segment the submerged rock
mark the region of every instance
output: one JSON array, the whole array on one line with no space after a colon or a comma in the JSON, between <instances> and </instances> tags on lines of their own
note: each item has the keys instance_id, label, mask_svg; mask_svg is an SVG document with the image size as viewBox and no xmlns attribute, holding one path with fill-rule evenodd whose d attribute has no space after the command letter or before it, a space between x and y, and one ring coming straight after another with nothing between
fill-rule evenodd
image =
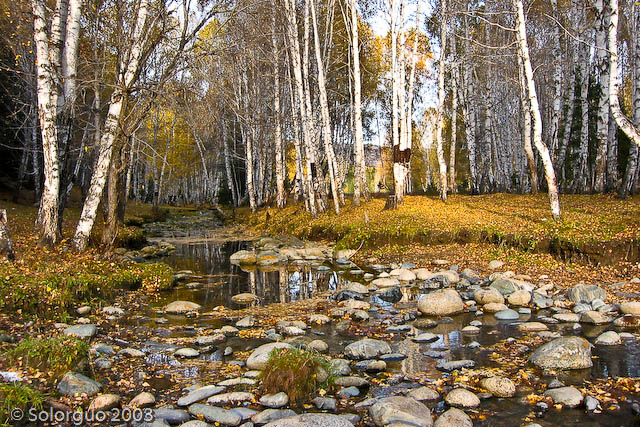
<instances>
[{"instance_id":1,"label":"submerged rock","mask_svg":"<svg viewBox=\"0 0 640 427\"><path fill-rule=\"evenodd\" d=\"M580 337L564 337L558 338L539 347L529 359L532 363L541 368L546 369L581 369L590 368L594 365L591 359L591 349L593 346L587 341Z\"/></svg>"},{"instance_id":2,"label":"submerged rock","mask_svg":"<svg viewBox=\"0 0 640 427\"><path fill-rule=\"evenodd\" d=\"M378 358L380 355L392 353L389 344L383 341L366 338L347 345L344 350L344 354L351 359L360 360Z\"/></svg>"},{"instance_id":3,"label":"submerged rock","mask_svg":"<svg viewBox=\"0 0 640 427\"><path fill-rule=\"evenodd\" d=\"M545 397L549 397L553 400L554 404L561 404L570 408L573 408L581 405L583 401L583 396L581 392L574 387L561 387L545 391L544 394Z\"/></svg>"}]
</instances>

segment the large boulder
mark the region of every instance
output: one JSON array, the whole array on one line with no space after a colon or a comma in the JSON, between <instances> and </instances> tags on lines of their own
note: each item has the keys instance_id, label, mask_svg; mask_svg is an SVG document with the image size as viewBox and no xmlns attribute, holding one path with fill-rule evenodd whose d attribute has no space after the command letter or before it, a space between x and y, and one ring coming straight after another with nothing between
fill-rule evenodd
<instances>
[{"instance_id":1,"label":"large boulder","mask_svg":"<svg viewBox=\"0 0 640 427\"><path fill-rule=\"evenodd\" d=\"M321 413L307 413L291 417L280 419L266 424L265 427L352 427L353 425L347 418L337 415Z\"/></svg>"},{"instance_id":2,"label":"large boulder","mask_svg":"<svg viewBox=\"0 0 640 427\"><path fill-rule=\"evenodd\" d=\"M291 349L293 348L290 344L286 343L279 342L277 343L273 343L265 344L255 349L246 361L246 365L248 369L255 370L262 370L269 358L269 356L272 350L286 348Z\"/></svg>"},{"instance_id":3,"label":"large boulder","mask_svg":"<svg viewBox=\"0 0 640 427\"><path fill-rule=\"evenodd\" d=\"M580 337L562 337L554 340L543 345L536 350L529 360L538 367L545 369L583 369L590 368L594 365L591 359L591 352L592 344Z\"/></svg>"},{"instance_id":4,"label":"large boulder","mask_svg":"<svg viewBox=\"0 0 640 427\"><path fill-rule=\"evenodd\" d=\"M347 345L344 350L344 354L351 359L358 360L375 359L382 355L391 353L391 349L388 343L378 340L366 338Z\"/></svg>"},{"instance_id":5,"label":"large boulder","mask_svg":"<svg viewBox=\"0 0 640 427\"><path fill-rule=\"evenodd\" d=\"M369 408L369 414L375 425L380 427L390 425L396 423L399 425L409 425L419 427L431 427L433 422L429 408L425 405L409 397L393 396L381 399Z\"/></svg>"},{"instance_id":6,"label":"large boulder","mask_svg":"<svg viewBox=\"0 0 640 427\"><path fill-rule=\"evenodd\" d=\"M606 291L602 288L596 285L577 285L568 291L567 295L570 300L574 303L579 303L581 302L590 304L593 300L597 299L606 300Z\"/></svg>"},{"instance_id":7,"label":"large boulder","mask_svg":"<svg viewBox=\"0 0 640 427\"><path fill-rule=\"evenodd\" d=\"M459 294L453 290L448 289L444 290L440 290L421 296L418 302L418 307L419 311L426 315L439 316L446 316L462 312L464 309L464 304Z\"/></svg>"},{"instance_id":8,"label":"large boulder","mask_svg":"<svg viewBox=\"0 0 640 427\"><path fill-rule=\"evenodd\" d=\"M165 312L171 314L182 314L190 312L199 311L202 307L198 304L193 302L187 301L173 301L163 308Z\"/></svg>"}]
</instances>

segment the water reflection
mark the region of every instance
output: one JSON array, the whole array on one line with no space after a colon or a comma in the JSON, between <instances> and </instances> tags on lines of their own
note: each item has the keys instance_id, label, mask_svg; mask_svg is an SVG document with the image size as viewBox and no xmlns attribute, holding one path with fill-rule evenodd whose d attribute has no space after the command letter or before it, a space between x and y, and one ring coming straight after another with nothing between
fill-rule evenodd
<instances>
[{"instance_id":1,"label":"water reflection","mask_svg":"<svg viewBox=\"0 0 640 427\"><path fill-rule=\"evenodd\" d=\"M240 250L248 250L250 242L242 241L221 242L215 241L175 243L177 252L165 259L166 263L178 270L190 270L199 274L192 280L196 281L172 290L168 298L196 300L207 310L219 305L235 308L242 307L231 300L232 296L242 293L251 293L256 295L260 304L287 302L311 298L327 292L335 291L346 282L345 278L328 268L318 268L322 266L316 262L301 262L292 264L262 267L233 265L229 260L230 255Z\"/></svg>"}]
</instances>

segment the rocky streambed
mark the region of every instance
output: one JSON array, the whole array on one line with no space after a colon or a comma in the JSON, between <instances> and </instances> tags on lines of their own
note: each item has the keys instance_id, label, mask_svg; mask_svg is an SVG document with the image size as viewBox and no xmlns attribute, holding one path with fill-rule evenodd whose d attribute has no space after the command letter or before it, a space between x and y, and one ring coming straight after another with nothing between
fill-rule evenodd
<instances>
[{"instance_id":1,"label":"rocky streambed","mask_svg":"<svg viewBox=\"0 0 640 427\"><path fill-rule=\"evenodd\" d=\"M154 420L136 425L223 425L316 426L385 425L404 426L633 425L640 408L636 400L640 391L639 302L613 300L609 284L577 285L570 289L558 289L546 276L530 277L503 270L500 261L490 263L494 272L488 278L444 260L425 260L423 265L352 263L353 251L333 251L330 247L288 237L252 239L228 229L182 232L177 228L155 231L162 247L174 247L163 260L176 268L176 287L153 300L142 301L126 295L112 307L81 307L73 325L59 325L61 333L80 336L91 340L90 377L68 372L57 385L59 392L92 409L149 408ZM284 393L264 393L260 374L273 348L307 348L328 358L335 385L297 403Z\"/></svg>"}]
</instances>

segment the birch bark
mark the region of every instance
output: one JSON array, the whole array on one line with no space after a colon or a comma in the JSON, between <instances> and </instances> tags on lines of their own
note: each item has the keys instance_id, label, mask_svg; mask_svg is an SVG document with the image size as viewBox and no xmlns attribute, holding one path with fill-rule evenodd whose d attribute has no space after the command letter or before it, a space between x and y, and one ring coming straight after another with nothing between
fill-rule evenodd
<instances>
[{"instance_id":1,"label":"birch bark","mask_svg":"<svg viewBox=\"0 0 640 427\"><path fill-rule=\"evenodd\" d=\"M538 102L532 66L529 55L529 50L526 35L526 30L524 13L522 0L513 0L513 4L517 14L517 32L520 54L522 58L527 84L528 93L533 117L533 136L535 145L541 156L545 172L552 215L555 220L560 219L560 206L554 171L549 152L542 139L542 126L540 110Z\"/></svg>"},{"instance_id":2,"label":"birch bark","mask_svg":"<svg viewBox=\"0 0 640 427\"><path fill-rule=\"evenodd\" d=\"M611 12L609 30L609 40L610 70L609 76L610 78L610 104L612 113L619 127L629 138L635 145L640 146L640 123L634 123L629 120L621 110L618 93L618 89L619 83L617 35L618 27L618 0L610 0L610 4ZM638 47L640 35L638 31L635 31L635 43L636 49L634 66L637 71ZM634 101L633 110L635 115L639 102L637 96ZM635 25L637 30L638 24L636 20Z\"/></svg>"}]
</instances>

